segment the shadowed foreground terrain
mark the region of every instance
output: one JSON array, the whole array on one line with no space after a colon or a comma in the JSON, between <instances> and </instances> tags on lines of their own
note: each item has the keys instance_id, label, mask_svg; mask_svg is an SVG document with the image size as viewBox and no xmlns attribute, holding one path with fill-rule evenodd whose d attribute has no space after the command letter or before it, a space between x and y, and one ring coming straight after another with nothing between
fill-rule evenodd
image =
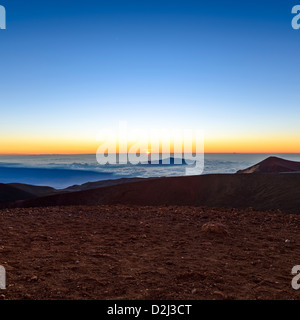
<instances>
[{"instance_id":1,"label":"shadowed foreground terrain","mask_svg":"<svg viewBox=\"0 0 300 320\"><path fill-rule=\"evenodd\" d=\"M299 264L300 250L300 175L297 163L272 157L237 174L226 174L148 179L127 179L89 183L59 191L51 188L17 184L0 185L0 265L5 266L7 273L7 291L0 291L0 299L299 299L300 293L291 288L291 269Z\"/></svg>"},{"instance_id":2,"label":"shadowed foreground terrain","mask_svg":"<svg viewBox=\"0 0 300 320\"><path fill-rule=\"evenodd\" d=\"M291 288L291 268L299 263L300 251L300 216L283 214L278 212L257 212L250 209L244 210L214 208L174 206L155 207L115 205L113 206L89 206L16 209L0 209L1 240L0 247L0 264L5 266L7 273L7 291L0 291L1 299L299 299L300 293Z\"/></svg>"}]
</instances>

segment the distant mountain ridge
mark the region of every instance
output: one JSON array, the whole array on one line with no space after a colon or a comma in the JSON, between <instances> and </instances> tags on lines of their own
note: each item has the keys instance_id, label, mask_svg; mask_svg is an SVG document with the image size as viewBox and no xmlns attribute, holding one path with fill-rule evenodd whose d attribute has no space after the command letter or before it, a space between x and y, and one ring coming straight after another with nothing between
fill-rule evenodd
<instances>
[{"instance_id":1,"label":"distant mountain ridge","mask_svg":"<svg viewBox=\"0 0 300 320\"><path fill-rule=\"evenodd\" d=\"M152 165L160 165L164 166L169 165L173 165L178 166L183 165L183 166L187 165L189 161L183 158L177 158L172 157L168 158L160 159L159 160L155 162L156 161L149 160L145 163L142 163L143 166L143 164Z\"/></svg>"},{"instance_id":2,"label":"distant mountain ridge","mask_svg":"<svg viewBox=\"0 0 300 320\"><path fill-rule=\"evenodd\" d=\"M115 185L128 183L141 181L153 178L120 178L122 179L108 180L103 180L95 182L90 182L79 185L73 185L67 188L63 189L56 189L51 187L45 186L38 186L26 184L16 183L12 183L6 184L0 183L0 203L7 203L16 201L32 199L40 197L48 196L56 194L71 193L77 191L81 191L101 188Z\"/></svg>"},{"instance_id":3,"label":"distant mountain ridge","mask_svg":"<svg viewBox=\"0 0 300 320\"><path fill-rule=\"evenodd\" d=\"M300 173L288 174L262 174L223 174L192 176L160 178L120 184L81 191L59 193L11 203L0 207L40 207L86 205L112 205L119 204L123 205L154 206L176 205L181 206L200 206L234 208L251 208L262 211L277 210L288 213L300 213Z\"/></svg>"},{"instance_id":4,"label":"distant mountain ridge","mask_svg":"<svg viewBox=\"0 0 300 320\"><path fill-rule=\"evenodd\" d=\"M137 178L106 181L73 186L63 190L56 190L51 188L12 184L8 185L0 184L0 208L27 207L67 206L80 205L113 205L117 204L145 206L162 206L166 205L220 207L233 208L251 208L264 211L277 210L288 213L300 213L300 171L300 163L273 157L271 157L247 169L239 171L238 173L258 173L256 174L216 174L193 176L154 178L141 179Z\"/></svg>"},{"instance_id":5,"label":"distant mountain ridge","mask_svg":"<svg viewBox=\"0 0 300 320\"><path fill-rule=\"evenodd\" d=\"M262 161L257 164L245 169L241 170L240 170L236 173L240 174L261 173L283 173L300 172L300 162L287 160L277 157L273 156L266 159Z\"/></svg>"},{"instance_id":6,"label":"distant mountain ridge","mask_svg":"<svg viewBox=\"0 0 300 320\"><path fill-rule=\"evenodd\" d=\"M119 178L121 179L117 179L103 180L95 182L90 182L79 185L74 185L64 189L60 190L60 192L68 192L81 191L94 189L111 186L115 185L141 181L148 179L152 179L150 178Z\"/></svg>"}]
</instances>

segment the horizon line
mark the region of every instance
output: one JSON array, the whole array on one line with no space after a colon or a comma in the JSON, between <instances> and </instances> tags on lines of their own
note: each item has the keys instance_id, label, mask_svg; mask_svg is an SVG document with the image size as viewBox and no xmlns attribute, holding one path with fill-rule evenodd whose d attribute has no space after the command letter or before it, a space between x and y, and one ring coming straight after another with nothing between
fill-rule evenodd
<instances>
[{"instance_id":1,"label":"horizon line","mask_svg":"<svg viewBox=\"0 0 300 320\"><path fill-rule=\"evenodd\" d=\"M95 155L96 157L96 153L0 153L0 156L57 156L70 155L68 156L75 155ZM204 152L204 154L300 154L300 150L299 152ZM152 153L155 154L168 154L166 153ZM193 153L191 154L196 154L192 152L188 152L188 154ZM125 154L123 153L115 153L118 154ZM178 152L174 154L181 154ZM172 153L169 154L172 155Z\"/></svg>"}]
</instances>

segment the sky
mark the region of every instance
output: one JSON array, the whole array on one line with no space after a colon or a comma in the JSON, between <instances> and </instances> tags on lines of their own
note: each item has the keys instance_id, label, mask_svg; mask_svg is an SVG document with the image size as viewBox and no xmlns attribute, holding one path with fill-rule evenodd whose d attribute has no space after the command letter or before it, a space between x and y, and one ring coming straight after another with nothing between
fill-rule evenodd
<instances>
[{"instance_id":1,"label":"sky","mask_svg":"<svg viewBox=\"0 0 300 320\"><path fill-rule=\"evenodd\" d=\"M0 30L0 66L1 74L0 97L0 154L95 153L98 147L97 135L101 129L118 127L119 121L127 121L129 128L201 129L205 134L205 152L246 152L277 153L300 152L300 87L299 77L300 31L291 28L292 7L300 2L285 0L236 1L148 0L124 0L72 1L0 0L0 5L5 6L7 15L7 30Z\"/></svg>"}]
</instances>

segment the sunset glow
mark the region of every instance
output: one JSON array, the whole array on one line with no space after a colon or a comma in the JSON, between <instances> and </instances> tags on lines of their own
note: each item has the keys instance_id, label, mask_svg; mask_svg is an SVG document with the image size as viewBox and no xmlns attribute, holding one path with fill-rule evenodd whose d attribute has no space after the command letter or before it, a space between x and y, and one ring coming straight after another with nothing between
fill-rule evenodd
<instances>
[{"instance_id":1,"label":"sunset glow","mask_svg":"<svg viewBox=\"0 0 300 320\"><path fill-rule=\"evenodd\" d=\"M206 137L205 141L205 152L208 153L300 153L300 136L294 136L274 136L238 137L224 137L220 139ZM12 138L2 139L1 144L1 154L94 154L99 146L99 142L90 140L62 139L58 140L54 139L30 138L22 137L24 138ZM158 150L145 149L145 153L149 154L158 152ZM175 150L171 144L171 152L180 152L180 149ZM195 148L194 148L188 152L195 152Z\"/></svg>"}]
</instances>

